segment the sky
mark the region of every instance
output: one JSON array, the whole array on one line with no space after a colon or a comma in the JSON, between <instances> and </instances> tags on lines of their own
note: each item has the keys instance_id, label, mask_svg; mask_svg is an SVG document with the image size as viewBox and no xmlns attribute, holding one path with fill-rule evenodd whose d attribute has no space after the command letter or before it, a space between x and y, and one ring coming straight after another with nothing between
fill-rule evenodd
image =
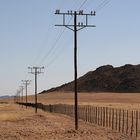
<instances>
[{"instance_id":1,"label":"sky","mask_svg":"<svg viewBox=\"0 0 140 140\"><path fill-rule=\"evenodd\" d=\"M29 73L28 67L36 66L45 67L43 71L44 73L38 75L38 92L66 83L74 79L73 57L74 39L73 41L74 36L73 32L64 27L58 27L54 24L62 24L62 16L54 14L56 9L60 9L61 12L66 12L69 10L77 11L82 9L85 13L89 13L92 11L96 10L96 16L89 16L89 23L97 26L95 28L86 28L78 32L78 77L79 77L90 71L94 70L100 66L109 64L118 67L127 64L139 64L140 56L139 54L140 50L140 20L139 16L140 10L140 0L66 0L0 0L0 62L1 66L0 73L0 96L7 95L15 95L17 90L22 84L21 80L25 80L28 79L32 81L28 88L30 94L34 94L34 75ZM67 22L70 20L71 16L67 16ZM79 22L85 20L82 18L78 18ZM73 19L71 19L70 23L73 23Z\"/></svg>"}]
</instances>

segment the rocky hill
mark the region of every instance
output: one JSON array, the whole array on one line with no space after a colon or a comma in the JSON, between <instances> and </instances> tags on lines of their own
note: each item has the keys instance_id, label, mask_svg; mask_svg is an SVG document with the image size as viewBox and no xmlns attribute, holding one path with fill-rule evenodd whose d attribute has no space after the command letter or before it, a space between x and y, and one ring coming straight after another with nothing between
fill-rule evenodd
<instances>
[{"instance_id":1,"label":"rocky hill","mask_svg":"<svg viewBox=\"0 0 140 140\"><path fill-rule=\"evenodd\" d=\"M132 65L128 64L120 67L116 67L114 68L113 66L109 65L102 66L98 68L94 71L91 71L86 74L78 79L78 91L81 92L140 92L140 65ZM53 88L47 91L47 92L58 91L74 91L74 83L73 81L71 82L55 88ZM44 93L46 92L45 90Z\"/></svg>"}]
</instances>

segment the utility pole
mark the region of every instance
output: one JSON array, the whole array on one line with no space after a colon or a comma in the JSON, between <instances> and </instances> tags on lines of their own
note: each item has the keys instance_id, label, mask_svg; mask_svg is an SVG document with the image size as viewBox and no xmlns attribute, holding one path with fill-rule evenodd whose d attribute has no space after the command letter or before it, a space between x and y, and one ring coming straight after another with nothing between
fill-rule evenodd
<instances>
[{"instance_id":1,"label":"utility pole","mask_svg":"<svg viewBox=\"0 0 140 140\"><path fill-rule=\"evenodd\" d=\"M22 103L22 109L23 107L23 94L24 86L20 86L21 90L21 94L22 98L21 97Z\"/></svg>"},{"instance_id":2,"label":"utility pole","mask_svg":"<svg viewBox=\"0 0 140 140\"><path fill-rule=\"evenodd\" d=\"M35 76L35 113L37 113L37 75L44 72L40 71L45 68L43 67L28 67L28 69L32 70L28 73L34 74Z\"/></svg>"},{"instance_id":3,"label":"utility pole","mask_svg":"<svg viewBox=\"0 0 140 140\"><path fill-rule=\"evenodd\" d=\"M26 95L26 110L27 108L27 86L30 84L31 80L22 80L23 84L25 85Z\"/></svg>"},{"instance_id":4,"label":"utility pole","mask_svg":"<svg viewBox=\"0 0 140 140\"><path fill-rule=\"evenodd\" d=\"M77 11L69 11L66 13L61 13L60 10L56 10L55 14L60 15L64 16L63 17L63 22L62 24L58 24L54 26L63 26L73 31L74 33L74 79L75 83L74 81L75 89L74 87L75 96L74 94L75 98L75 128L77 131L78 127L78 102L77 87L77 31L78 31L86 27L97 27L94 25L89 25L88 21L88 17L91 16L95 16L96 14L96 12L95 11L91 11L91 13L89 14L84 13L83 10ZM72 16L74 19L73 24L69 24L71 23L69 21L67 25L66 20L66 19L68 16ZM82 17L80 16L84 17L84 18L83 22L77 22L77 17Z\"/></svg>"},{"instance_id":5,"label":"utility pole","mask_svg":"<svg viewBox=\"0 0 140 140\"><path fill-rule=\"evenodd\" d=\"M20 100L20 94L18 89L16 92L16 104L18 102L19 104Z\"/></svg>"},{"instance_id":6,"label":"utility pole","mask_svg":"<svg viewBox=\"0 0 140 140\"><path fill-rule=\"evenodd\" d=\"M14 104L16 104L17 100L17 94L15 94L14 99Z\"/></svg>"}]
</instances>

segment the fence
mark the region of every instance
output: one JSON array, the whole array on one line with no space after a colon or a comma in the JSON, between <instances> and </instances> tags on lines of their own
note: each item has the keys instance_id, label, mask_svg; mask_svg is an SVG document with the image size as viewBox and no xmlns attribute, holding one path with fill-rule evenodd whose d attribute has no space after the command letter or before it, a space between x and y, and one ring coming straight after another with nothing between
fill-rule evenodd
<instances>
[{"instance_id":1,"label":"fence","mask_svg":"<svg viewBox=\"0 0 140 140\"><path fill-rule=\"evenodd\" d=\"M79 105L78 108L78 118L87 122L91 123L104 127L109 128L116 131L127 135L133 137L138 137L139 127L140 112L137 110L132 110L116 109L108 107L98 107L86 105ZM64 114L69 116L74 117L74 106L72 105L61 104L49 105L43 105L42 103L38 103L37 106L39 108L45 111ZM35 107L35 104L33 103L18 103L21 104L29 106L34 107Z\"/></svg>"}]
</instances>

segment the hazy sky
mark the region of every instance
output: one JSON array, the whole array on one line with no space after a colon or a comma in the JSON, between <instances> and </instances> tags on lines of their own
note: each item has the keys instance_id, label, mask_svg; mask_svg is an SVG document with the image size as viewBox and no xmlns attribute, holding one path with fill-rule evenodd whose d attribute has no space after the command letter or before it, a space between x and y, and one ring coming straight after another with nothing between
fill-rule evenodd
<instances>
[{"instance_id":1,"label":"hazy sky","mask_svg":"<svg viewBox=\"0 0 140 140\"><path fill-rule=\"evenodd\" d=\"M28 73L28 66L45 66L44 73L39 75L38 80L38 92L73 80L73 32L63 27L56 27L53 25L62 23L62 17L54 14L56 9L59 9L63 12L67 12L67 10L78 10L80 7L87 13L93 10L97 10L97 15L90 18L90 23L96 25L96 28L87 28L78 32L78 77L89 71L91 71L102 65L110 64L114 66L120 66L126 64L139 64L140 58L140 0L64 0L0 0L0 62L1 66L0 79L0 95L13 95L21 84L21 80L29 79L33 81L29 88L30 94L34 94L34 75Z\"/></svg>"}]
</instances>

